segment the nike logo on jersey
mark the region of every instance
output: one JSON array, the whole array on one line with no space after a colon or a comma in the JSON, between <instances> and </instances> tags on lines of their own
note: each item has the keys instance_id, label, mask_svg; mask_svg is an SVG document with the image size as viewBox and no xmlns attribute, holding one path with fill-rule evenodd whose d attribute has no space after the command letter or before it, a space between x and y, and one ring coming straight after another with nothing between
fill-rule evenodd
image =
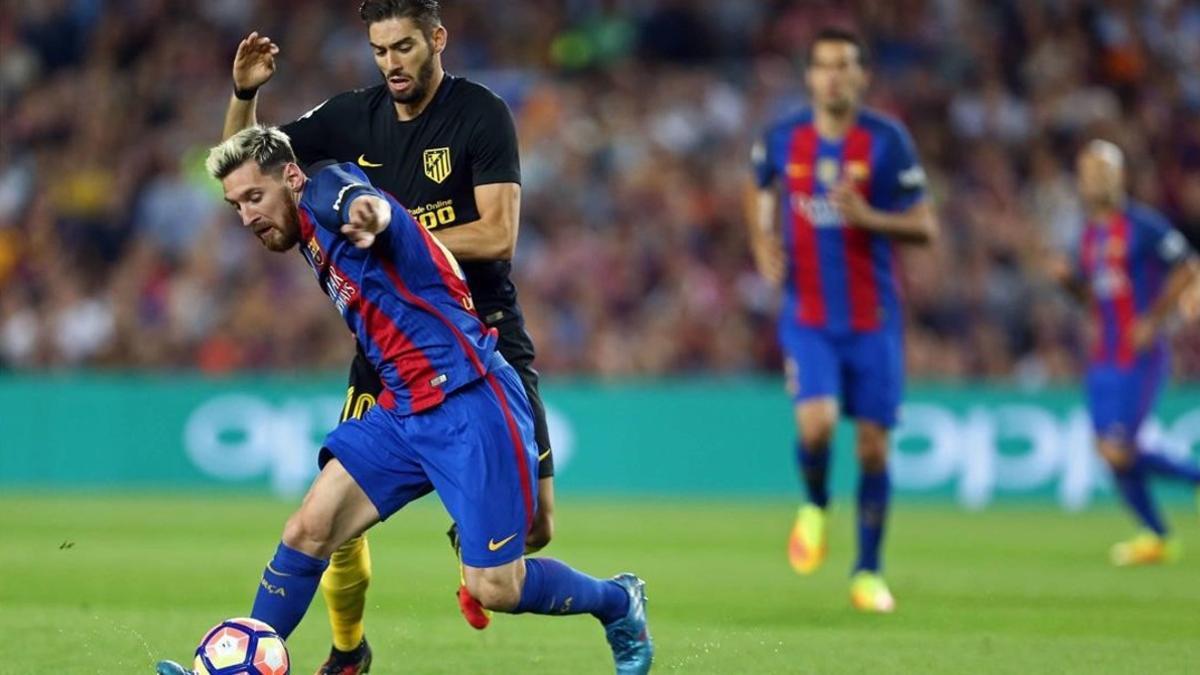
<instances>
[{"instance_id":1,"label":"nike logo on jersey","mask_svg":"<svg viewBox=\"0 0 1200 675\"><path fill-rule=\"evenodd\" d=\"M544 452L538 455L538 460L539 462L543 461L548 457L550 456L551 452L549 449Z\"/></svg>"},{"instance_id":2,"label":"nike logo on jersey","mask_svg":"<svg viewBox=\"0 0 1200 675\"><path fill-rule=\"evenodd\" d=\"M359 156L357 160L358 165L367 168L378 168L384 165L380 163L374 163L367 160L364 153Z\"/></svg>"},{"instance_id":3,"label":"nike logo on jersey","mask_svg":"<svg viewBox=\"0 0 1200 675\"><path fill-rule=\"evenodd\" d=\"M494 539L489 539L488 545L489 551L494 552L500 549L514 539L517 535L515 533L497 543Z\"/></svg>"}]
</instances>

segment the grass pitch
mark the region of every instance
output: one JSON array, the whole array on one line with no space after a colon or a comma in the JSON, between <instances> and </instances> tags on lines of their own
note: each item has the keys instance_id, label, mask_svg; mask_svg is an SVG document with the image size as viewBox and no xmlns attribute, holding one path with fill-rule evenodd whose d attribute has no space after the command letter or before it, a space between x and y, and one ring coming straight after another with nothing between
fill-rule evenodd
<instances>
[{"instance_id":1,"label":"grass pitch","mask_svg":"<svg viewBox=\"0 0 1200 675\"><path fill-rule=\"evenodd\" d=\"M843 505L833 518L831 559L814 577L798 578L789 570L783 550L793 506L782 503L688 503L577 500L560 496L558 534L548 553L597 576L632 570L647 579L652 632L658 645L655 673L991 673L1200 672L1200 521L1186 509L1170 513L1177 532L1197 553L1172 566L1121 571L1107 566L1106 547L1131 529L1113 506L1080 516L1024 507L967 514L933 506L897 506L888 544L888 578L900 607L894 616L862 616L848 609L847 574L853 549L851 509ZM0 495L0 670L4 673L150 673L157 658L186 659L204 630L224 617L248 614L260 570L271 555L290 505L265 499L218 497ZM396 515L370 535L375 574L368 600L368 634L376 654L374 673L510 673L587 675L613 672L601 629L590 617L497 616L488 630L476 633L460 619L453 597L458 575L443 533L448 521L435 500L428 499ZM289 644L296 674L311 674L329 647L325 611L320 595Z\"/></svg>"}]
</instances>

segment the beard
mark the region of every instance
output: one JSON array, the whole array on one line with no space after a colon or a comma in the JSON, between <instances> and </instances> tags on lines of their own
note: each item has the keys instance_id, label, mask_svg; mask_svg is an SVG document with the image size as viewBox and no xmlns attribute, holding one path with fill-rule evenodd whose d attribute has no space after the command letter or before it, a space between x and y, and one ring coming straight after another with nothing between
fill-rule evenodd
<instances>
[{"instance_id":1,"label":"beard","mask_svg":"<svg viewBox=\"0 0 1200 675\"><path fill-rule=\"evenodd\" d=\"M408 91L403 93L394 93L389 89L395 102L407 105L417 103L423 100L428 93L433 77L434 70L433 55L431 54L421 66L412 81L412 85ZM388 77L396 74L395 72L384 75L385 83Z\"/></svg>"},{"instance_id":2,"label":"beard","mask_svg":"<svg viewBox=\"0 0 1200 675\"><path fill-rule=\"evenodd\" d=\"M823 107L829 113L837 117L841 117L846 115L853 111L856 106L856 102L849 97L844 97L828 101Z\"/></svg>"},{"instance_id":3,"label":"beard","mask_svg":"<svg viewBox=\"0 0 1200 675\"><path fill-rule=\"evenodd\" d=\"M279 196L284 199L284 205L285 211L282 223L274 223L259 239L268 250L275 252L285 252L290 250L300 241L299 212L297 203L286 187L282 190L286 193Z\"/></svg>"}]
</instances>

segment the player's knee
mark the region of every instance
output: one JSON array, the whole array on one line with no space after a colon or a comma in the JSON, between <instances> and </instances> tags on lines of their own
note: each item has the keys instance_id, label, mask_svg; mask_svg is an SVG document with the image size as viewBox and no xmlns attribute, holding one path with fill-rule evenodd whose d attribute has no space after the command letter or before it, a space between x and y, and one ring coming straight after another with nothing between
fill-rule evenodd
<instances>
[{"instance_id":1,"label":"player's knee","mask_svg":"<svg viewBox=\"0 0 1200 675\"><path fill-rule=\"evenodd\" d=\"M290 517L285 525L282 539L284 544L291 548L319 558L328 558L337 547L339 542L332 542L333 530L332 519L316 514L301 509Z\"/></svg>"},{"instance_id":2,"label":"player's knee","mask_svg":"<svg viewBox=\"0 0 1200 675\"><path fill-rule=\"evenodd\" d=\"M1097 444L1098 452L1113 471L1121 472L1129 469L1133 463L1133 455L1124 444L1113 440L1102 440Z\"/></svg>"},{"instance_id":3,"label":"player's knee","mask_svg":"<svg viewBox=\"0 0 1200 675\"><path fill-rule=\"evenodd\" d=\"M859 460L861 468L864 473L873 474L884 473L887 469L887 455L886 451L881 451L874 450L870 451L859 451Z\"/></svg>"},{"instance_id":4,"label":"player's knee","mask_svg":"<svg viewBox=\"0 0 1200 675\"><path fill-rule=\"evenodd\" d=\"M814 452L827 452L831 446L836 426L836 421L831 419L822 418L809 419L800 426L800 438L805 449Z\"/></svg>"},{"instance_id":5,"label":"player's knee","mask_svg":"<svg viewBox=\"0 0 1200 675\"><path fill-rule=\"evenodd\" d=\"M506 612L516 608L520 601L521 591L520 585L515 579L483 574L477 574L467 578L466 583L468 592L487 610Z\"/></svg>"},{"instance_id":6,"label":"player's knee","mask_svg":"<svg viewBox=\"0 0 1200 675\"><path fill-rule=\"evenodd\" d=\"M835 427L834 422L823 420L813 420L800 427L800 439L805 452L828 452L832 443Z\"/></svg>"},{"instance_id":7,"label":"player's knee","mask_svg":"<svg viewBox=\"0 0 1200 675\"><path fill-rule=\"evenodd\" d=\"M821 429L811 432L801 432L801 441L804 451L813 453L828 452L832 441L832 428L827 430Z\"/></svg>"},{"instance_id":8,"label":"player's knee","mask_svg":"<svg viewBox=\"0 0 1200 675\"><path fill-rule=\"evenodd\" d=\"M858 429L857 438L857 454L860 465L865 472L872 473L879 473L886 470L888 455L888 431L874 424L861 423Z\"/></svg>"},{"instance_id":9,"label":"player's knee","mask_svg":"<svg viewBox=\"0 0 1200 675\"><path fill-rule=\"evenodd\" d=\"M880 442L873 439L865 442L860 441L857 450L858 460L863 471L869 473L880 473L886 470L888 455L886 442Z\"/></svg>"},{"instance_id":10,"label":"player's knee","mask_svg":"<svg viewBox=\"0 0 1200 675\"><path fill-rule=\"evenodd\" d=\"M813 451L827 451L831 445L836 427L838 412L836 403L829 400L818 400L799 404L795 411L795 419L799 432L801 442L805 449Z\"/></svg>"}]
</instances>

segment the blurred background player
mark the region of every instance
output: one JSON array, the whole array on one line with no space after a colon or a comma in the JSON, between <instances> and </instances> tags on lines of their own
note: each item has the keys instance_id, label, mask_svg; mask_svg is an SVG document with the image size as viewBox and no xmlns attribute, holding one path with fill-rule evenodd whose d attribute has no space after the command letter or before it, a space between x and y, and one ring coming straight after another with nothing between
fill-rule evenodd
<instances>
[{"instance_id":1,"label":"blurred background player","mask_svg":"<svg viewBox=\"0 0 1200 675\"><path fill-rule=\"evenodd\" d=\"M831 28L818 32L809 49L806 78L813 105L771 127L753 151L756 190L750 221L751 244L758 270L769 280L783 285L784 301L779 321L779 335L800 438L796 455L810 501L799 509L788 544L788 557L796 573L808 574L820 567L827 550L826 519L830 449L840 411L855 420L857 451L861 472L858 494L858 556L851 585L852 604L862 611L891 612L895 602L880 573L880 558L890 490L887 462L889 430L896 424L904 380L903 322L895 280L893 241L927 243L936 235L936 218L925 196L925 177L908 134L896 121L860 106L868 83L864 45L853 32Z\"/></svg>"},{"instance_id":2,"label":"blurred background player","mask_svg":"<svg viewBox=\"0 0 1200 675\"><path fill-rule=\"evenodd\" d=\"M515 127L507 105L484 86L446 73L440 58L448 39L436 0L366 0L358 10L384 83L334 96L295 121L282 126L303 165L327 160L356 163L378 186L411 208L414 216L460 260L481 319L499 332L499 350L519 373L534 410L539 456L539 502L535 521L525 543L529 551L543 548L552 537L553 463L537 373L533 368L534 351L509 274L518 232L520 205L520 167ZM371 662L362 619L372 567L366 539L354 538L335 554L322 583L333 631L333 644L326 672L344 675ZM226 115L224 137L256 123L256 91L274 75L279 47L266 37L252 32L239 46L233 69L235 92ZM363 415L382 392L381 382L360 351L354 359L342 420ZM475 628L487 627L488 616L461 586L458 598L465 617Z\"/></svg>"},{"instance_id":3,"label":"blurred background player","mask_svg":"<svg viewBox=\"0 0 1200 675\"><path fill-rule=\"evenodd\" d=\"M250 616L271 625L285 641L302 620L332 554L348 540L393 515L409 503L434 491L460 528L464 583L483 606L496 611L550 615L592 614L603 624L619 675L641 675L650 671L653 649L646 623L644 583L631 573L600 581L549 558L524 558L525 538L534 518L537 484L533 416L520 378L496 350L497 332L481 323L455 258L392 198L377 190L351 162L325 167L309 178L299 167L286 136L276 128L256 126L239 132L211 150L206 169L222 183L226 201L235 207L244 225L272 252L286 253L297 246L385 386L376 404L360 418L345 420L327 435L321 450L322 468L298 510L287 520L278 549L264 571ZM160 662L159 675L185 675L188 671L174 662Z\"/></svg>"},{"instance_id":4,"label":"blurred background player","mask_svg":"<svg viewBox=\"0 0 1200 675\"><path fill-rule=\"evenodd\" d=\"M1156 211L1126 197L1123 153L1114 143L1093 139L1080 153L1077 160L1077 182L1087 218L1075 265L1059 258L1052 273L1090 304L1093 343L1086 381L1087 402L1099 452L1112 470L1116 488L1145 531L1112 547L1111 561L1118 566L1161 563L1174 554L1165 523L1147 486L1148 477L1159 476L1200 486L1200 467L1140 445L1139 433L1169 377L1167 329L1189 287L1200 278L1200 265L1185 238Z\"/></svg>"}]
</instances>

